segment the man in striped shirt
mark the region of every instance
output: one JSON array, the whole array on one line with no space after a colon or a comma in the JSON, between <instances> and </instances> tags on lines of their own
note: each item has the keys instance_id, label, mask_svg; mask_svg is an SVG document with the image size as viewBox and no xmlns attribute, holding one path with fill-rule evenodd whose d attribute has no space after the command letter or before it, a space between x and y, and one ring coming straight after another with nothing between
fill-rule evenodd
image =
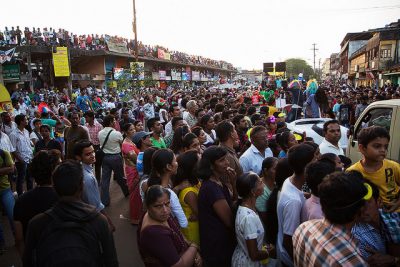
<instances>
[{"instance_id":1,"label":"man in striped shirt","mask_svg":"<svg viewBox=\"0 0 400 267\"><path fill-rule=\"evenodd\" d=\"M99 150L100 146L100 142L98 137L98 133L103 129L103 126L95 119L95 115L93 111L89 110L84 115L86 122L85 126L87 127L89 134L90 139L95 151ZM95 168L95 176L98 183L100 182L101 175L101 171L102 159L101 161L99 157L96 157Z\"/></svg>"},{"instance_id":2,"label":"man in striped shirt","mask_svg":"<svg viewBox=\"0 0 400 267\"><path fill-rule=\"evenodd\" d=\"M300 267L313 266L368 266L361 256L351 232L353 226L359 216L361 210L365 204L372 196L372 189L368 184L364 184L358 175L353 173L341 173L337 172L327 176L319 186L320 202L325 215L325 219L310 220L300 225L296 230L293 236L293 246L294 266Z\"/></svg>"}]
</instances>

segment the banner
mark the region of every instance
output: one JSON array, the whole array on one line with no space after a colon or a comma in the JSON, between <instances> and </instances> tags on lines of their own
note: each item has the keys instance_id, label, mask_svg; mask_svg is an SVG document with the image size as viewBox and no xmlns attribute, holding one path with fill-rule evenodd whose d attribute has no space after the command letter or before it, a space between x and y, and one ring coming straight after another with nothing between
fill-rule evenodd
<instances>
[{"instance_id":1,"label":"banner","mask_svg":"<svg viewBox=\"0 0 400 267\"><path fill-rule=\"evenodd\" d=\"M124 69L122 68L114 68L114 79L116 80L120 79L123 75L124 73Z\"/></svg>"},{"instance_id":2,"label":"banner","mask_svg":"<svg viewBox=\"0 0 400 267\"><path fill-rule=\"evenodd\" d=\"M13 49L10 49L6 51L0 51L0 64L2 64L7 61L10 61L15 51L15 48L11 48Z\"/></svg>"},{"instance_id":3,"label":"banner","mask_svg":"<svg viewBox=\"0 0 400 267\"><path fill-rule=\"evenodd\" d=\"M165 55L165 51L159 48L158 49L158 58L160 59L164 59Z\"/></svg>"},{"instance_id":4,"label":"banner","mask_svg":"<svg viewBox=\"0 0 400 267\"><path fill-rule=\"evenodd\" d=\"M109 51L119 53L129 54L128 48L127 47L127 43L124 39L120 38L117 38L106 35L105 38L106 43Z\"/></svg>"},{"instance_id":5,"label":"banner","mask_svg":"<svg viewBox=\"0 0 400 267\"><path fill-rule=\"evenodd\" d=\"M55 77L66 77L70 76L69 64L68 55L68 48L66 47L57 47L57 52L53 54L53 61Z\"/></svg>"},{"instance_id":6,"label":"banner","mask_svg":"<svg viewBox=\"0 0 400 267\"><path fill-rule=\"evenodd\" d=\"M192 71L192 81L200 81L200 72L198 71Z\"/></svg>"},{"instance_id":7,"label":"banner","mask_svg":"<svg viewBox=\"0 0 400 267\"><path fill-rule=\"evenodd\" d=\"M3 72L3 77L4 81L20 81L20 71L19 64L13 64L9 65L3 65L3 69L2 74Z\"/></svg>"},{"instance_id":8,"label":"banner","mask_svg":"<svg viewBox=\"0 0 400 267\"><path fill-rule=\"evenodd\" d=\"M166 80L166 71L162 70L160 70L159 73L159 80Z\"/></svg>"},{"instance_id":9,"label":"banner","mask_svg":"<svg viewBox=\"0 0 400 267\"><path fill-rule=\"evenodd\" d=\"M170 53L166 53L165 51L164 55L164 59L167 60L171 60L171 56Z\"/></svg>"},{"instance_id":10,"label":"banner","mask_svg":"<svg viewBox=\"0 0 400 267\"><path fill-rule=\"evenodd\" d=\"M144 80L145 73L144 72L144 62L130 62L130 69L132 74L136 72L136 73L139 72L138 77L133 77L139 80Z\"/></svg>"}]
</instances>

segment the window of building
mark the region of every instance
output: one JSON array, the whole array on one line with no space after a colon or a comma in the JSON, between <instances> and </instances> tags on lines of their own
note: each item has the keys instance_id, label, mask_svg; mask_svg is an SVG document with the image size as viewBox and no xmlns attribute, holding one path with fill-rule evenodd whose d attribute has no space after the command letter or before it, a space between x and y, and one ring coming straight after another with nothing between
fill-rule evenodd
<instances>
[{"instance_id":1,"label":"window of building","mask_svg":"<svg viewBox=\"0 0 400 267\"><path fill-rule=\"evenodd\" d=\"M383 49L381 49L380 52L380 57L383 58L391 58L391 49L385 48Z\"/></svg>"}]
</instances>

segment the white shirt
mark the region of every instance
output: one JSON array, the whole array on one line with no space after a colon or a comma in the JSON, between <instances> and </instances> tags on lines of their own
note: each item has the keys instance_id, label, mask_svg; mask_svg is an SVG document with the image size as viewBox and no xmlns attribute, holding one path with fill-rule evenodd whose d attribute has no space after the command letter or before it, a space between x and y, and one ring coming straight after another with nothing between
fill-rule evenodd
<instances>
[{"instance_id":1,"label":"white shirt","mask_svg":"<svg viewBox=\"0 0 400 267\"><path fill-rule=\"evenodd\" d=\"M29 163L33 157L33 149L31 141L29 136L29 132L25 129L22 131L17 128L10 135L10 140L12 144L15 149L15 152L22 158L24 162Z\"/></svg>"},{"instance_id":2,"label":"white shirt","mask_svg":"<svg viewBox=\"0 0 400 267\"><path fill-rule=\"evenodd\" d=\"M181 228L186 228L188 225L188 221L185 215L181 205L179 201L179 199L176 194L172 189L168 188L167 189L170 193L170 202L172 215L176 218Z\"/></svg>"},{"instance_id":3,"label":"white shirt","mask_svg":"<svg viewBox=\"0 0 400 267\"><path fill-rule=\"evenodd\" d=\"M344 157L344 152L342 148L334 146L333 144L329 142L324 138L320 145L319 146L320 152L321 154L332 153L338 155L336 156L343 155Z\"/></svg>"},{"instance_id":4,"label":"white shirt","mask_svg":"<svg viewBox=\"0 0 400 267\"><path fill-rule=\"evenodd\" d=\"M17 126L15 122L13 120L11 123L11 126L7 125L3 123L1 126L1 131L8 135L9 137L11 133L16 129L17 129Z\"/></svg>"},{"instance_id":5,"label":"white shirt","mask_svg":"<svg viewBox=\"0 0 400 267\"><path fill-rule=\"evenodd\" d=\"M165 136L167 136L171 134L172 132L172 120L170 120L165 126Z\"/></svg>"},{"instance_id":6,"label":"white shirt","mask_svg":"<svg viewBox=\"0 0 400 267\"><path fill-rule=\"evenodd\" d=\"M100 143L100 147L102 147L107 135L110 131L111 130L113 130L109 136L109 137L106 144L103 149L104 153L107 154L117 154L121 152L121 145L123 141L123 137L121 133L113 128L109 127L106 127L98 133L99 141Z\"/></svg>"},{"instance_id":7,"label":"white shirt","mask_svg":"<svg viewBox=\"0 0 400 267\"><path fill-rule=\"evenodd\" d=\"M294 266L292 261L289 255L283 246L283 238L284 234L287 235L292 236L297 228L300 224L300 219L302 207L304 202L305 202L305 198L302 191L295 187L292 183L288 177L283 184L277 206L278 228L278 233L277 244L276 244L278 256L282 262L289 266Z\"/></svg>"},{"instance_id":8,"label":"white shirt","mask_svg":"<svg viewBox=\"0 0 400 267\"><path fill-rule=\"evenodd\" d=\"M273 154L270 148L266 148L266 149L263 156L260 151L252 144L242 155L239 160L241 166L243 170L243 172L247 172L251 171L254 172L259 175L261 171L262 167L262 163L264 159L269 157L273 157Z\"/></svg>"},{"instance_id":9,"label":"white shirt","mask_svg":"<svg viewBox=\"0 0 400 267\"><path fill-rule=\"evenodd\" d=\"M5 151L10 152L10 153L15 151L15 149L12 144L10 140L8 135L3 132L1 132L0 141L0 149L4 150Z\"/></svg>"}]
</instances>

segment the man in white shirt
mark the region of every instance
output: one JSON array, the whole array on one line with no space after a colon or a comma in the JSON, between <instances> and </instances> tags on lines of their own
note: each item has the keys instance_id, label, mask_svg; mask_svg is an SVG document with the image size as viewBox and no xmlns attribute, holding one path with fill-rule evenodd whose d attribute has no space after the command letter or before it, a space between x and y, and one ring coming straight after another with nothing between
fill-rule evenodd
<instances>
[{"instance_id":1,"label":"man in white shirt","mask_svg":"<svg viewBox=\"0 0 400 267\"><path fill-rule=\"evenodd\" d=\"M344 153L343 149L339 146L339 141L341 138L341 130L339 122L336 120L331 120L326 122L325 121L323 128L324 135L324 139L323 140L319 146L320 152L321 154L332 153L338 155L343 155L344 157Z\"/></svg>"},{"instance_id":2,"label":"man in white shirt","mask_svg":"<svg viewBox=\"0 0 400 267\"><path fill-rule=\"evenodd\" d=\"M273 154L271 150L268 146L267 134L268 132L266 128L262 126L256 126L251 130L250 137L252 145L243 153L239 160L241 166L243 170L243 172L247 172L251 171L256 173L256 174L260 175L263 160L269 157L273 157Z\"/></svg>"},{"instance_id":3,"label":"man in white shirt","mask_svg":"<svg viewBox=\"0 0 400 267\"><path fill-rule=\"evenodd\" d=\"M10 113L6 111L5 110L2 114L1 112L1 118L2 122L1 125L0 130L9 136L10 136L11 132L18 128L17 127L16 123L13 121L12 121Z\"/></svg>"},{"instance_id":4,"label":"man in white shirt","mask_svg":"<svg viewBox=\"0 0 400 267\"><path fill-rule=\"evenodd\" d=\"M169 111L169 116L170 120L168 122L165 126L164 133L165 131L165 136L167 136L171 134L173 130L172 123L172 118L176 117L180 117L180 109L178 105L176 104L172 104L169 108L168 113Z\"/></svg>"},{"instance_id":5,"label":"man in white shirt","mask_svg":"<svg viewBox=\"0 0 400 267\"><path fill-rule=\"evenodd\" d=\"M114 178L120 186L123 193L125 197L129 195L129 193L124 174L123 161L121 154L121 146L123 141L123 137L121 133L117 131L113 128L116 121L114 115L108 115L104 117L103 123L104 129L101 130L98 135L100 146L105 154L102 163L102 173L100 186L101 188L101 200L104 205L107 206L110 204L109 186L112 172L114 172Z\"/></svg>"},{"instance_id":6,"label":"man in white shirt","mask_svg":"<svg viewBox=\"0 0 400 267\"><path fill-rule=\"evenodd\" d=\"M301 145L296 145L290 148L288 154L288 162L294 172L293 176L288 177L283 184L277 206L278 226L277 251L280 260L287 266L293 267L293 252L292 237L295 231L301 222L300 220L302 207L305 201L304 195L301 189L305 182L304 171L306 165L314 159L314 148L307 144L299 144Z\"/></svg>"},{"instance_id":7,"label":"man in white shirt","mask_svg":"<svg viewBox=\"0 0 400 267\"><path fill-rule=\"evenodd\" d=\"M21 195L23 192L23 185L25 178L27 185L27 190L31 190L33 187L33 182L32 177L29 177L27 171L29 164L33 157L33 149L31 141L29 136L29 132L25 128L28 122L25 115L20 114L15 117L15 121L17 125L17 129L14 130L10 135L10 140L15 150L13 154L16 160L15 165L18 173L16 183L16 187L18 195Z\"/></svg>"}]
</instances>

